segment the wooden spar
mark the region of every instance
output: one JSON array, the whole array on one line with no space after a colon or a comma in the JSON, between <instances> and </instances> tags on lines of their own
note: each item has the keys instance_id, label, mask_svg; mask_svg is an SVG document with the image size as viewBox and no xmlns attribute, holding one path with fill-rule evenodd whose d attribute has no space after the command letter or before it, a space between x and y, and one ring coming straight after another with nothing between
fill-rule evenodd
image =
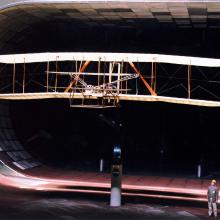
<instances>
[{"instance_id":1,"label":"wooden spar","mask_svg":"<svg viewBox=\"0 0 220 220\"><path fill-rule=\"evenodd\" d=\"M190 100L191 96L191 90L190 86L191 80L191 65L188 65L188 97Z\"/></svg>"},{"instance_id":2,"label":"wooden spar","mask_svg":"<svg viewBox=\"0 0 220 220\"><path fill-rule=\"evenodd\" d=\"M155 94L156 92L156 79L157 70L156 66L157 68L156 63L154 63L154 87L153 87Z\"/></svg>"},{"instance_id":3,"label":"wooden spar","mask_svg":"<svg viewBox=\"0 0 220 220\"><path fill-rule=\"evenodd\" d=\"M114 63L110 62L109 65L109 83L111 83L112 79L112 75L114 67Z\"/></svg>"},{"instance_id":4,"label":"wooden spar","mask_svg":"<svg viewBox=\"0 0 220 220\"><path fill-rule=\"evenodd\" d=\"M13 67L13 93L15 93L15 75L16 67L14 62Z\"/></svg>"},{"instance_id":5,"label":"wooden spar","mask_svg":"<svg viewBox=\"0 0 220 220\"><path fill-rule=\"evenodd\" d=\"M100 85L100 68L101 62L99 58L98 67L98 89Z\"/></svg>"},{"instance_id":6,"label":"wooden spar","mask_svg":"<svg viewBox=\"0 0 220 220\"><path fill-rule=\"evenodd\" d=\"M78 70L78 61L76 59L75 64L75 72L79 71Z\"/></svg>"},{"instance_id":7,"label":"wooden spar","mask_svg":"<svg viewBox=\"0 0 220 220\"><path fill-rule=\"evenodd\" d=\"M46 81L47 79L46 83L46 85L47 83L46 88L47 93L49 91L48 86L49 88L49 60L47 63L47 77Z\"/></svg>"},{"instance_id":8,"label":"wooden spar","mask_svg":"<svg viewBox=\"0 0 220 220\"><path fill-rule=\"evenodd\" d=\"M120 89L120 77L121 65L122 64L118 63L118 78L117 89L117 93L119 93Z\"/></svg>"},{"instance_id":9,"label":"wooden spar","mask_svg":"<svg viewBox=\"0 0 220 220\"><path fill-rule=\"evenodd\" d=\"M129 62L129 63L134 70L139 76L142 81L151 94L152 95L156 96L157 94L155 92L147 82L142 75L137 69L133 63L131 62Z\"/></svg>"},{"instance_id":10,"label":"wooden spar","mask_svg":"<svg viewBox=\"0 0 220 220\"><path fill-rule=\"evenodd\" d=\"M24 57L24 61L23 72L23 84L22 82L23 94L25 91L25 59Z\"/></svg>"},{"instance_id":11,"label":"wooden spar","mask_svg":"<svg viewBox=\"0 0 220 220\"><path fill-rule=\"evenodd\" d=\"M103 84L105 84L106 80L105 78L106 74L106 62L104 62L104 71L103 80ZM105 93L105 87L103 87L103 93Z\"/></svg>"},{"instance_id":12,"label":"wooden spar","mask_svg":"<svg viewBox=\"0 0 220 220\"><path fill-rule=\"evenodd\" d=\"M151 65L151 87L154 91L155 93L156 91L156 62L152 62Z\"/></svg>"},{"instance_id":13,"label":"wooden spar","mask_svg":"<svg viewBox=\"0 0 220 220\"><path fill-rule=\"evenodd\" d=\"M58 74L56 73L55 84L55 91L56 93L57 86L57 82L58 78L57 80ZM56 71L57 73L58 69L57 56L56 59Z\"/></svg>"},{"instance_id":14,"label":"wooden spar","mask_svg":"<svg viewBox=\"0 0 220 220\"><path fill-rule=\"evenodd\" d=\"M126 69L125 71L127 74L128 70L128 63L126 61L126 66L125 70ZM124 82L126 83L125 88L126 86L126 95L127 93L128 85L128 81Z\"/></svg>"},{"instance_id":15,"label":"wooden spar","mask_svg":"<svg viewBox=\"0 0 220 220\"><path fill-rule=\"evenodd\" d=\"M153 88L154 87L153 82L154 84L154 62L152 62L151 65L151 87Z\"/></svg>"},{"instance_id":16,"label":"wooden spar","mask_svg":"<svg viewBox=\"0 0 220 220\"><path fill-rule=\"evenodd\" d=\"M192 105L198 106L215 107L220 107L220 102L218 101L212 101L193 99L184 98L168 97L162 96L142 95L135 95L119 94L117 97L119 100L132 101L154 102L163 102L179 104ZM70 97L68 93L60 92L56 92L40 93L34 92L36 93L26 93L4 94L0 94L0 99L13 100L27 100L55 98L69 99ZM86 96L82 93L75 93L73 98L76 99L96 99L101 97L98 94L90 96L90 95ZM111 99L115 99L115 97L111 95L109 95L110 100Z\"/></svg>"},{"instance_id":17,"label":"wooden spar","mask_svg":"<svg viewBox=\"0 0 220 220\"><path fill-rule=\"evenodd\" d=\"M121 76L123 72L123 68L124 62L122 60L121 65L120 74L120 78L121 80ZM122 89L121 93L123 93L123 81L121 81L120 86L121 90Z\"/></svg>"}]
</instances>

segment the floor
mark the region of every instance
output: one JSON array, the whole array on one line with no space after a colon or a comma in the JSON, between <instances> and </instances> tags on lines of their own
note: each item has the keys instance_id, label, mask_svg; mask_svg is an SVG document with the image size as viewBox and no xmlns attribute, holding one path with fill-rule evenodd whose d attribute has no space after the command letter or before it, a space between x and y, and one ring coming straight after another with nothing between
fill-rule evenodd
<instances>
[{"instance_id":1,"label":"floor","mask_svg":"<svg viewBox=\"0 0 220 220\"><path fill-rule=\"evenodd\" d=\"M166 176L158 175L134 174L123 174L122 185L122 207L109 207L110 195L110 183L111 177L110 173L53 170L48 168L40 168L21 174L14 171L3 165L0 168L0 219L5 220L67 220L101 220L146 219L175 219L179 220L196 219L207 219L207 208L206 193L210 180L201 179L186 177L178 177L174 175Z\"/></svg>"},{"instance_id":2,"label":"floor","mask_svg":"<svg viewBox=\"0 0 220 220\"><path fill-rule=\"evenodd\" d=\"M6 187L0 187L0 219L5 220L88 220L121 220L125 219L130 220L136 219L140 220L145 219L159 219L167 219L186 220L207 219L207 210L206 206L198 204L191 204L191 205L182 203L177 205L174 201L172 204L166 202L161 205L159 200L150 203L147 201L139 203L134 202L124 201L122 207L109 207L109 196L102 197L102 198L94 196L93 197L77 194L63 194L52 192L25 192L21 190L10 189Z\"/></svg>"},{"instance_id":3,"label":"floor","mask_svg":"<svg viewBox=\"0 0 220 220\"><path fill-rule=\"evenodd\" d=\"M9 187L21 189L28 191L28 190L54 192L70 192L90 194L101 194L108 195L110 194L111 180L111 176L109 172L104 172L102 173L98 172L72 171L54 170L50 168L43 167L31 170L21 175L14 172L9 172L8 167L3 166L0 170L0 184ZM201 179L189 177L178 177L175 175L166 176L158 175L136 174L122 174L122 195L127 197L144 198L158 198L166 200L176 200L200 202L206 203L206 197L207 189L210 183L210 180Z\"/></svg>"}]
</instances>

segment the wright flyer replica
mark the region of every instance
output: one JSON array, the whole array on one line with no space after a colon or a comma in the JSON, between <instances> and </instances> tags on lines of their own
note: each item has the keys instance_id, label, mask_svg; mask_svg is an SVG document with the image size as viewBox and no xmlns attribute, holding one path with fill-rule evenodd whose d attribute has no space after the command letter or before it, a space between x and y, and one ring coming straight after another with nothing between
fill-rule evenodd
<instances>
[{"instance_id":1,"label":"wright flyer replica","mask_svg":"<svg viewBox=\"0 0 220 220\"><path fill-rule=\"evenodd\" d=\"M101 108L116 107L120 105L120 101L156 101L172 103L212 107L220 107L220 102L218 92L218 81L216 77L220 67L220 59L153 54L119 53L63 52L65 53L38 53L24 54L0 55L0 69L1 73L0 94L0 99L16 100L35 99L64 98L70 100L70 107ZM198 90L201 90L207 94L205 99L199 96Z\"/></svg>"}]
</instances>

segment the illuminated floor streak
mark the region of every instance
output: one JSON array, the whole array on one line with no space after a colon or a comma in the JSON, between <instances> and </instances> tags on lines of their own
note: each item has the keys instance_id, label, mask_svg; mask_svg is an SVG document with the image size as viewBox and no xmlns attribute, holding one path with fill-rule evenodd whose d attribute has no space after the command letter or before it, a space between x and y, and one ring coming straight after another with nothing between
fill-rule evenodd
<instances>
[{"instance_id":1,"label":"illuminated floor streak","mask_svg":"<svg viewBox=\"0 0 220 220\"><path fill-rule=\"evenodd\" d=\"M41 170L40 171L31 173L21 177L17 176L1 175L0 184L5 186L19 188L25 190L38 190L42 191L65 192L69 192L93 194L104 194L108 195L110 192L110 174L105 173L87 172L83 172L75 171L63 173L57 172L49 173L52 171ZM156 176L144 176L124 175L122 189L122 193L124 196L143 197L141 198L148 197L158 199L158 198L163 199L180 200L189 201L206 202L206 191L209 184L209 180L205 180L184 178L176 178Z\"/></svg>"},{"instance_id":2,"label":"illuminated floor streak","mask_svg":"<svg viewBox=\"0 0 220 220\"><path fill-rule=\"evenodd\" d=\"M170 97L161 96L143 95L136 95L120 94L116 96L109 95L108 97L111 99L117 99L123 101L131 101L152 102L163 102L179 104L192 105L198 106L215 107L220 107L220 101L211 101L195 99L180 98ZM52 99L69 99L70 95L69 93L59 92L51 92L45 93L41 92L43 93L20 93L0 94L0 99L15 100L21 100ZM100 93L92 94L74 93L74 95L70 98L76 99L89 99L93 100L98 99L103 97L104 96Z\"/></svg>"}]
</instances>

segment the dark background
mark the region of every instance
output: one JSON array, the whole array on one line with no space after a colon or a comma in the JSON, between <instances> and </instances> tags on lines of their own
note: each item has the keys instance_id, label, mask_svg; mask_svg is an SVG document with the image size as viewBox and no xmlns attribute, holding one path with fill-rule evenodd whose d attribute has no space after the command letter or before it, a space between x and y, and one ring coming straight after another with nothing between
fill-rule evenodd
<instances>
[{"instance_id":1,"label":"dark background","mask_svg":"<svg viewBox=\"0 0 220 220\"><path fill-rule=\"evenodd\" d=\"M125 171L144 172L157 172L162 171L165 173L177 172L178 175L189 174L196 174L197 164L202 163L204 167L204 174L217 173L220 167L219 158L219 133L218 128L220 119L219 108L211 108L159 103L127 102L122 102L120 108L114 108L98 110L96 109L70 108L67 100L43 100L23 102L24 101L11 102L11 110L13 117L13 121L17 132L27 150L44 163L51 166L68 169L93 170L98 170L99 166L99 159L103 157L106 161L106 170L110 168L112 156L113 145L121 142L123 155L123 163ZM121 122L122 126L120 130L115 124L120 124Z\"/></svg>"},{"instance_id":2,"label":"dark background","mask_svg":"<svg viewBox=\"0 0 220 220\"><path fill-rule=\"evenodd\" d=\"M219 50L220 48L219 42L220 28L181 28L169 26L166 26L166 23L162 24L158 23L150 23L150 21L142 21L147 23L133 28L107 27L102 26L94 27L81 27L80 24L75 25L73 22L63 22L57 21L34 24L32 27L34 31L29 33L24 32L25 40L14 47L8 49L7 53L42 52L57 51L57 52L66 51L75 52L79 51L88 52L129 52L152 53L161 53L173 55L199 56L216 58L220 56Z\"/></svg>"}]
</instances>

